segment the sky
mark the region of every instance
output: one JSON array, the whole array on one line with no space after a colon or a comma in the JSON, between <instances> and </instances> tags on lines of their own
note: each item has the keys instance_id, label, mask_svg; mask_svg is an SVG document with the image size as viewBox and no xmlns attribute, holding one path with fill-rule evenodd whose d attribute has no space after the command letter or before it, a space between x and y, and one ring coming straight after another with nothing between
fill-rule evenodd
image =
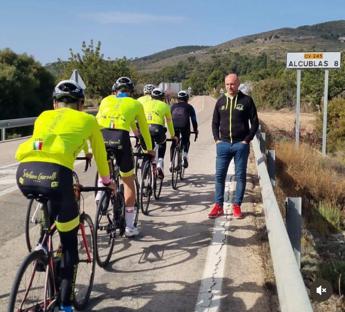
<instances>
[{"instance_id":1,"label":"sky","mask_svg":"<svg viewBox=\"0 0 345 312\"><path fill-rule=\"evenodd\" d=\"M298 27L304 25L310 25L333 20L345 19L345 0L236 0L92 0L0 0L0 49L9 48L17 53L27 53L44 65L60 58L66 60L69 55L69 49L79 53L83 40L88 43L92 40L101 42L101 50L105 57L113 59L124 57L131 58L144 56L179 46L190 45L216 45L243 36L286 27Z\"/></svg>"}]
</instances>

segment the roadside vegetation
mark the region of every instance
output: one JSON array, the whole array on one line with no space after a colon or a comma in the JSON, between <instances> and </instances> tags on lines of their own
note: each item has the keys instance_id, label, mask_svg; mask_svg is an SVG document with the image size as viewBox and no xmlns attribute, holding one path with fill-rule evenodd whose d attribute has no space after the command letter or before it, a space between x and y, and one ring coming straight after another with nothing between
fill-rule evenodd
<instances>
[{"instance_id":1,"label":"roadside vegetation","mask_svg":"<svg viewBox=\"0 0 345 312\"><path fill-rule=\"evenodd\" d=\"M324 157L307 138L302 138L302 143L296 148L292 133L282 136L281 133L277 135L269 130L269 125L264 125L264 130L268 135L269 148L274 148L276 153L277 185L275 190L281 211L285 217L285 197L302 197L303 230L301 258L301 270L307 285L319 278L325 279L331 282L335 295L323 310L320 306L314 311L339 311L332 308L345 309L345 303L343 299L345 288L345 248L344 244L345 238L345 166L332 156ZM333 101L330 106L330 112L334 104Z\"/></svg>"}]
</instances>

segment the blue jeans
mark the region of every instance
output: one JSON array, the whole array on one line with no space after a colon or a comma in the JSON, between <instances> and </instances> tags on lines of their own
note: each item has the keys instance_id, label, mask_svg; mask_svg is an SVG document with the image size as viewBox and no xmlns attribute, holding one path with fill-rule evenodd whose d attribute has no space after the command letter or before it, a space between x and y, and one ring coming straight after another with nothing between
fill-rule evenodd
<instances>
[{"instance_id":1,"label":"blue jeans","mask_svg":"<svg viewBox=\"0 0 345 312\"><path fill-rule=\"evenodd\" d=\"M236 188L235 197L233 202L237 204L241 205L244 195L246 183L246 178L247 162L249 154L249 144L245 144L241 142L234 143L230 143L222 141L222 142L216 144L217 157L216 158L215 195L215 202L223 206L224 198L224 194L225 182L228 169L230 163L233 157L234 158L235 166Z\"/></svg>"}]
</instances>

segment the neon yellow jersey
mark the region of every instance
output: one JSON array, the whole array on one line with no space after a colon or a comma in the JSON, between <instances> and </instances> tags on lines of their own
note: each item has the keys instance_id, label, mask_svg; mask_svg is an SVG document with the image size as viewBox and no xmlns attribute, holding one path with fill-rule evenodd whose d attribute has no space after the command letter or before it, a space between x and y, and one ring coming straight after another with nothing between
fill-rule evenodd
<instances>
[{"instance_id":1,"label":"neon yellow jersey","mask_svg":"<svg viewBox=\"0 0 345 312\"><path fill-rule=\"evenodd\" d=\"M148 94L143 96L142 96L137 99L139 102L143 104L148 101L152 99L150 95Z\"/></svg>"},{"instance_id":2,"label":"neon yellow jersey","mask_svg":"<svg viewBox=\"0 0 345 312\"><path fill-rule=\"evenodd\" d=\"M174 130L171 113L170 108L170 106L166 103L162 101L154 99L149 100L142 104L143 105L148 125L149 124L155 124L163 126L165 126L165 119L169 130L170 135L174 137Z\"/></svg>"},{"instance_id":3,"label":"neon yellow jersey","mask_svg":"<svg viewBox=\"0 0 345 312\"><path fill-rule=\"evenodd\" d=\"M95 117L89 114L69 108L61 108L54 110L49 110L42 113L35 121L33 134L31 138L20 145L16 152L16 159L20 162L29 162L36 161L54 163L61 165L73 170L73 164L80 151L84 148L87 140L89 140L99 173L103 177L109 176L109 170L103 137Z\"/></svg>"},{"instance_id":4,"label":"neon yellow jersey","mask_svg":"<svg viewBox=\"0 0 345 312\"><path fill-rule=\"evenodd\" d=\"M114 129L123 130L130 132L130 129L135 127L135 121L138 122L141 134L143 136L146 146L148 150L152 150L152 143L147 122L145 117L144 110L142 104L138 101L130 97L117 97L114 95L109 95L101 101L100 107L98 112L96 116L98 122L101 127L106 128Z\"/></svg>"}]
</instances>

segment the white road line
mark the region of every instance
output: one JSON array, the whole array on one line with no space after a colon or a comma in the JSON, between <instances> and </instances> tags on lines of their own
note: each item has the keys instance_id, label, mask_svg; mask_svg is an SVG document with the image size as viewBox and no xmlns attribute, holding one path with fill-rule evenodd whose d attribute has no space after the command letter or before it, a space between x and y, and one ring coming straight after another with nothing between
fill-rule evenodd
<instances>
[{"instance_id":1,"label":"white road line","mask_svg":"<svg viewBox=\"0 0 345 312\"><path fill-rule=\"evenodd\" d=\"M16 182L16 180L13 176L13 178L10 178L0 179L0 185L13 184L17 183Z\"/></svg>"},{"instance_id":2,"label":"white road line","mask_svg":"<svg viewBox=\"0 0 345 312\"><path fill-rule=\"evenodd\" d=\"M2 191L0 191L0 197L10 193L16 190L18 190L18 189L17 185L15 185L13 186L8 188Z\"/></svg>"},{"instance_id":3,"label":"white road line","mask_svg":"<svg viewBox=\"0 0 345 312\"><path fill-rule=\"evenodd\" d=\"M195 312L217 312L222 298L222 280L224 275L224 271L227 253L226 234L230 225L229 221L223 217L215 219L215 224L213 230L213 234L212 241L208 249L206 262L197 301L195 308Z\"/></svg>"},{"instance_id":4,"label":"white road line","mask_svg":"<svg viewBox=\"0 0 345 312\"><path fill-rule=\"evenodd\" d=\"M0 170L12 167L16 167L19 163L13 163L8 165L2 166L1 165Z\"/></svg>"},{"instance_id":5,"label":"white road line","mask_svg":"<svg viewBox=\"0 0 345 312\"><path fill-rule=\"evenodd\" d=\"M220 301L224 295L222 297L222 280L224 276L224 271L227 254L226 236L230 226L230 221L231 203L236 184L231 180L235 173L234 159L232 160L229 165L225 190L225 200L224 204L225 214L225 218L216 218L214 226L212 240L208 250L202 281L199 291L195 312L217 312L220 305Z\"/></svg>"}]
</instances>

